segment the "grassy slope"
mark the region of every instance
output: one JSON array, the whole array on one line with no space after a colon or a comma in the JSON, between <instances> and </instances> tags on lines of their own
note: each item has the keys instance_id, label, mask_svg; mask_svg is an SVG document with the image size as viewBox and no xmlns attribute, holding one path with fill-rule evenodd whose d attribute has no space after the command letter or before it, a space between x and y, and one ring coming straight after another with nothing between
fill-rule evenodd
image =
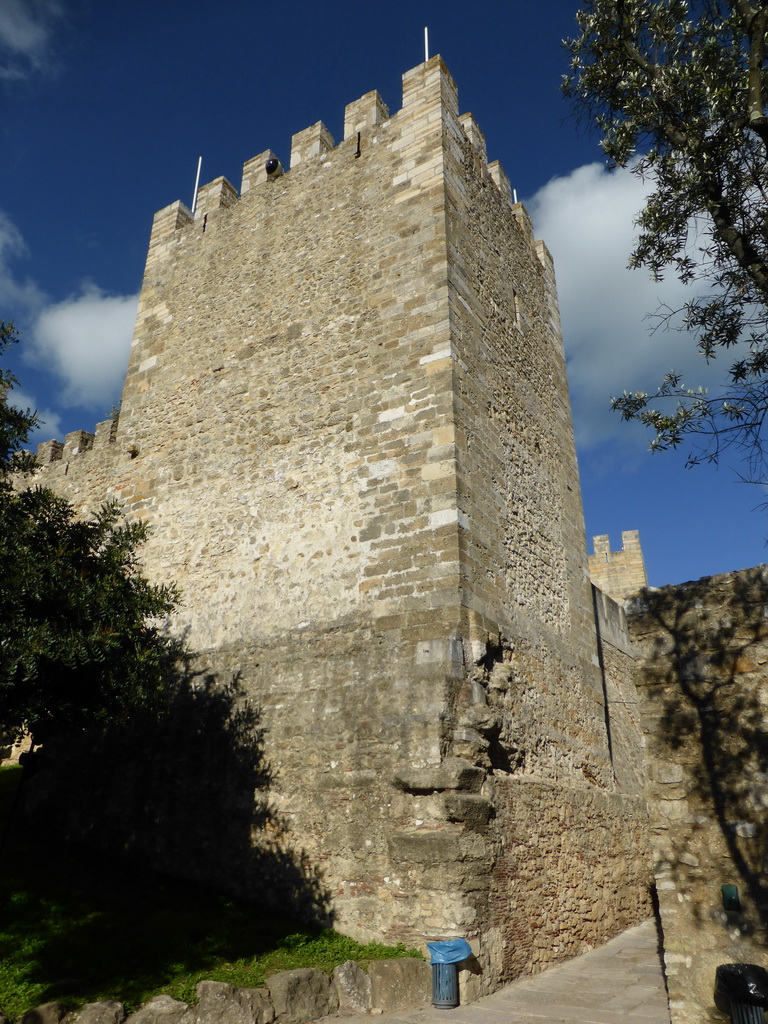
<instances>
[{"instance_id":1,"label":"grassy slope","mask_svg":"<svg viewBox=\"0 0 768 1024\"><path fill-rule=\"evenodd\" d=\"M30 1007L58 998L74 1008L85 1002L111 997L120 999L131 1009L160 991L194 1002L194 985L204 977L249 987L262 985L266 976L290 968L310 966L329 971L346 959L367 960L419 953L375 944L362 946L329 930L309 929L280 916L189 883L150 873L87 851L61 848L52 834L42 842L15 834L0 857L0 1010L13 1020ZM0 769L0 823L18 780L18 769Z\"/></svg>"}]
</instances>

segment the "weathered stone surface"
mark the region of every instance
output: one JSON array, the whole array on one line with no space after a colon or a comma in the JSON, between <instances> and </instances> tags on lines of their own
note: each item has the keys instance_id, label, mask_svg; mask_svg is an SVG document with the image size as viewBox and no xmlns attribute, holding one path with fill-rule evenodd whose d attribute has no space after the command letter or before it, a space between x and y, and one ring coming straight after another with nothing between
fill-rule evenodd
<instances>
[{"instance_id":1,"label":"weathered stone surface","mask_svg":"<svg viewBox=\"0 0 768 1024\"><path fill-rule=\"evenodd\" d=\"M127 1018L126 1024L180 1024L183 1016L189 1009L189 1004L176 1000L166 994L160 994L155 996L147 1003Z\"/></svg>"},{"instance_id":2,"label":"weathered stone surface","mask_svg":"<svg viewBox=\"0 0 768 1024\"><path fill-rule=\"evenodd\" d=\"M23 1014L19 1021L19 1024L59 1024L67 1017L68 1012L65 1006L59 1001L51 1001L34 1008Z\"/></svg>"},{"instance_id":3,"label":"weathered stone surface","mask_svg":"<svg viewBox=\"0 0 768 1024\"><path fill-rule=\"evenodd\" d=\"M319 970L307 968L278 972L265 980L275 1012L275 1019L286 1024L300 1024L335 1012L338 1007L338 998L327 975Z\"/></svg>"},{"instance_id":4,"label":"weathered stone surface","mask_svg":"<svg viewBox=\"0 0 768 1024\"><path fill-rule=\"evenodd\" d=\"M649 591L633 602L628 618L636 648L642 656L638 677L642 719L645 731L652 848L664 945L664 958L673 1024L694 1024L711 1019L713 982L717 965L730 962L765 964L768 941L765 900L765 804L762 791L768 770L768 689L765 682L768 657L768 566L762 566ZM721 885L737 886L740 909L724 907Z\"/></svg>"},{"instance_id":5,"label":"weathered stone surface","mask_svg":"<svg viewBox=\"0 0 768 1024\"><path fill-rule=\"evenodd\" d=\"M335 968L332 978L338 999L340 1013L356 1014L369 1012L372 1006L370 977L356 962L349 960Z\"/></svg>"},{"instance_id":6,"label":"weathered stone surface","mask_svg":"<svg viewBox=\"0 0 768 1024\"><path fill-rule=\"evenodd\" d=\"M397 860L430 865L447 865L456 859L459 854L459 835L457 831L426 831L396 832L390 838L388 844L392 858Z\"/></svg>"},{"instance_id":7,"label":"weathered stone surface","mask_svg":"<svg viewBox=\"0 0 768 1024\"><path fill-rule=\"evenodd\" d=\"M271 1024L276 1015L267 988L246 988L236 987L226 983L205 980L198 983L196 987L198 1003L185 1014L181 1024Z\"/></svg>"},{"instance_id":8,"label":"weathered stone surface","mask_svg":"<svg viewBox=\"0 0 768 1024\"><path fill-rule=\"evenodd\" d=\"M488 684L491 688L505 692L508 690L514 678L514 672L513 668L510 664L500 663L496 663L491 671Z\"/></svg>"},{"instance_id":9,"label":"weathered stone surface","mask_svg":"<svg viewBox=\"0 0 768 1024\"><path fill-rule=\"evenodd\" d=\"M592 581L604 593L619 603L627 596L636 593L647 586L647 578L638 530L624 530L622 534L622 550L613 553L610 548L610 538L606 535L592 537L594 554L589 556L589 571Z\"/></svg>"},{"instance_id":10,"label":"weathered stone surface","mask_svg":"<svg viewBox=\"0 0 768 1024\"><path fill-rule=\"evenodd\" d=\"M504 173L486 164L479 128L459 115L457 86L437 56L405 73L401 108L387 117L376 100L355 107L356 134L336 147L321 126L299 134L301 162L273 181L249 167L240 199L222 179L204 187L198 216L176 201L155 216L117 431L103 427L52 452L35 478L88 511L110 496L152 528L141 553L150 579L177 582L184 597L174 623L197 653L194 730L178 719L158 740L73 779L62 772L49 806L66 809L68 828L80 815L92 836L167 870L214 882L320 919L332 917L347 934L415 945L438 934L479 934L483 984L490 985L607 939L630 911L645 914L645 850L635 827L642 816L629 706L623 691L611 707L609 743L599 660L553 264L520 205L512 205ZM588 809L595 854L561 824L581 801ZM494 818L481 800L444 802L443 790L486 798L489 777L500 783ZM545 828L529 809L533 779L547 789ZM258 712L246 741L239 716L246 703ZM538 872L520 886L517 864L535 860ZM584 913L596 888L600 878L601 913ZM232 678L240 689L224 714ZM522 803L506 798L519 782Z\"/></svg>"},{"instance_id":11,"label":"weathered stone surface","mask_svg":"<svg viewBox=\"0 0 768 1024\"><path fill-rule=\"evenodd\" d=\"M488 760L489 742L476 729L460 726L453 730L453 749L460 757L474 759L482 763Z\"/></svg>"},{"instance_id":12,"label":"weathered stone surface","mask_svg":"<svg viewBox=\"0 0 768 1024\"><path fill-rule=\"evenodd\" d=\"M403 1010L428 1005L431 1000L431 967L423 961L412 958L400 958L391 960L375 961L369 965L368 972L371 983L371 994L372 1006L385 1012Z\"/></svg>"},{"instance_id":13,"label":"weathered stone surface","mask_svg":"<svg viewBox=\"0 0 768 1024\"><path fill-rule=\"evenodd\" d=\"M73 1018L76 1024L123 1024L126 1018L126 1013L123 1004L116 1000L105 1000L91 1003L86 1003L82 1008Z\"/></svg>"},{"instance_id":14,"label":"weathered stone surface","mask_svg":"<svg viewBox=\"0 0 768 1024\"><path fill-rule=\"evenodd\" d=\"M395 774L394 781L399 788L415 793L424 793L449 789L467 790L474 792L479 790L486 775L484 770L461 758L452 757L446 759L437 767L421 769L402 769Z\"/></svg>"},{"instance_id":15,"label":"weathered stone surface","mask_svg":"<svg viewBox=\"0 0 768 1024\"><path fill-rule=\"evenodd\" d=\"M463 727L472 729L483 735L491 733L498 733L501 723L499 715L485 705L480 705L466 708L461 717L459 724Z\"/></svg>"},{"instance_id":16,"label":"weathered stone surface","mask_svg":"<svg viewBox=\"0 0 768 1024\"><path fill-rule=\"evenodd\" d=\"M445 796L446 815L450 821L461 822L474 825L483 825L488 823L495 814L495 808L491 801L475 794L452 793Z\"/></svg>"},{"instance_id":17,"label":"weathered stone surface","mask_svg":"<svg viewBox=\"0 0 768 1024\"><path fill-rule=\"evenodd\" d=\"M536 972L553 960L552 942L560 946L561 960L574 956L589 943L597 925L616 934L635 923L636 906L647 897L652 874L647 856L637 869L638 851L647 851L647 828L644 822L645 801L640 794L632 801L627 798L576 788L569 794L549 781L512 777L497 780L498 818L510 818L514 812L517 824L492 868L498 883L494 901L500 926L484 937L484 945L493 947L511 972L522 973L523 965L531 964ZM553 843L561 853L561 876L555 881L546 874ZM570 919L569 932L558 931L552 922L561 915ZM512 885L517 889L518 900L501 903L501 895ZM624 870L623 886L617 893L614 880Z\"/></svg>"}]
</instances>

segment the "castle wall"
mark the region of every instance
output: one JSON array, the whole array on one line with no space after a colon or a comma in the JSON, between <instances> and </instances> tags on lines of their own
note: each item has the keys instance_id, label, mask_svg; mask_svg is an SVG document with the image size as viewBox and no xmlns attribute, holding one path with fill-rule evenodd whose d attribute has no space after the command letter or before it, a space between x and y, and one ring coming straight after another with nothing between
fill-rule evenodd
<instances>
[{"instance_id":1,"label":"castle wall","mask_svg":"<svg viewBox=\"0 0 768 1024\"><path fill-rule=\"evenodd\" d=\"M452 341L456 349L454 391L457 428L457 471L463 603L486 631L514 639L513 660L520 676L515 704L518 718L529 719L530 736L522 738L522 773L568 779L585 764L594 780L609 778L591 589L587 574L580 491L551 257L541 243L535 245L527 215L519 204L512 207L510 189L497 187L465 133L458 131L451 140L451 158L447 172Z\"/></svg>"},{"instance_id":2,"label":"castle wall","mask_svg":"<svg viewBox=\"0 0 768 1024\"><path fill-rule=\"evenodd\" d=\"M111 494L155 528L144 554L149 576L179 581L184 594L176 625L188 634L199 679L234 680L258 712L270 829L240 822L237 839L197 845L134 834L117 840L187 874L213 875L235 890L256 894L260 877L282 900L285 888L248 851L273 846L272 866L284 867L286 851L324 892L338 928L358 937L415 942L459 933L471 938L483 969L474 992L602 941L647 910L640 769L628 744L610 742L591 592L552 267L498 165L486 166L482 134L470 115L459 116L456 88L439 57L403 76L403 108L390 117L375 92L347 107L344 141L336 147L320 122L294 137L289 173L267 180L263 154L245 164L241 198L223 178L202 188L194 216L177 202L156 215L117 431L101 426L93 443L71 434L61 453L48 446L39 478L87 509ZM116 811L106 832L120 828L120 801L90 801Z\"/></svg>"},{"instance_id":3,"label":"castle wall","mask_svg":"<svg viewBox=\"0 0 768 1024\"><path fill-rule=\"evenodd\" d=\"M768 739L768 687L765 680L768 661L768 568L759 567L656 590L646 590L632 602L628 613L632 635L642 658L639 686L647 748L649 809L653 852L672 1020L683 1024L727 1018L715 1012L713 998L716 966L727 962L766 964L766 931L768 927ZM733 887L738 900L726 899L722 886Z\"/></svg>"},{"instance_id":4,"label":"castle wall","mask_svg":"<svg viewBox=\"0 0 768 1024\"><path fill-rule=\"evenodd\" d=\"M601 713L609 756L610 785L594 784L586 757L580 770L556 779L542 771L495 777L496 794L505 822L502 848L493 870L492 933L502 938L501 976L514 977L576 954L599 943L603 935L614 934L652 912L649 888L651 866L644 785L645 767L636 679L637 654L632 645L624 610L609 597L593 587L594 615L598 635L599 684L603 697ZM498 668L491 678L491 690L497 702L504 675ZM515 696L514 688L504 697Z\"/></svg>"},{"instance_id":5,"label":"castle wall","mask_svg":"<svg viewBox=\"0 0 768 1024\"><path fill-rule=\"evenodd\" d=\"M156 217L122 404L118 440L122 458L112 488L127 510L160 525L148 547L147 561L183 575L191 643L197 648L346 620L364 603L376 616L446 603L441 581L457 575L456 529L439 532L445 511L455 503L439 471L452 450L444 438L451 416L450 372L445 360L431 358L448 340L442 183L439 161L441 128L439 83L434 96L425 85L405 92L403 109L375 145L365 136L356 159L356 136L320 157L308 158L283 177L250 189L235 206L209 210L166 235L168 213ZM402 165L420 167L418 189L396 180Z\"/></svg>"},{"instance_id":6,"label":"castle wall","mask_svg":"<svg viewBox=\"0 0 768 1024\"><path fill-rule=\"evenodd\" d=\"M494 794L496 851L487 915L493 923L486 940L501 976L509 977L573 954L624 927L648 909L649 868L641 750L626 698L637 700L631 675L635 659L605 643L601 654L587 561L580 491L552 259L542 242L535 242L526 212L512 197L507 179L498 164L486 169L482 136L468 115L457 129L447 126L446 167L450 299L454 376L462 594L471 646L492 664L489 671L469 673L459 694L453 751L491 770L485 787Z\"/></svg>"}]
</instances>

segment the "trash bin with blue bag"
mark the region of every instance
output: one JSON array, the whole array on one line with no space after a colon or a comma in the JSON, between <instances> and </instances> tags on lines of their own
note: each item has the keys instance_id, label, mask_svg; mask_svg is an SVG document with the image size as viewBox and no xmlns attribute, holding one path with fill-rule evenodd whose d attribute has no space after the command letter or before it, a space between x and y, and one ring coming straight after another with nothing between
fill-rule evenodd
<instances>
[{"instance_id":1,"label":"trash bin with blue bag","mask_svg":"<svg viewBox=\"0 0 768 1024\"><path fill-rule=\"evenodd\" d=\"M438 1008L452 1008L459 1005L458 986L458 965L472 955L471 947L464 938L427 942L432 968L432 1004Z\"/></svg>"}]
</instances>

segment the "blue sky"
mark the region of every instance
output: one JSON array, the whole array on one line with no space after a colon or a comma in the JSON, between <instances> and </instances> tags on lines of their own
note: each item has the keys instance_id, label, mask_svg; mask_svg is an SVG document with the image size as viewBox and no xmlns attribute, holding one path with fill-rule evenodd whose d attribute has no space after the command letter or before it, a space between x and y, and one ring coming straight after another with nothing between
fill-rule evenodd
<instances>
[{"instance_id":1,"label":"blue sky","mask_svg":"<svg viewBox=\"0 0 768 1024\"><path fill-rule=\"evenodd\" d=\"M587 536L608 533L617 548L622 530L639 528L651 584L662 585L763 562L768 525L762 489L740 483L733 467L684 469L682 455L649 455L643 431L625 426L609 408L609 397L625 388L651 388L667 369L687 370L693 383L714 383L723 366L704 366L687 337L651 330L646 314L683 296L677 282L651 283L644 273L625 269L644 185L628 172L609 174L602 168L596 139L573 119L558 87L568 64L560 40L574 31L577 2L551 0L546 4L479 2L337 3L149 0L0 0L0 319L14 320L24 339L13 359L22 397L47 418L37 441L96 424L118 401L153 212L179 198L191 202L198 155L203 155L202 183L223 174L238 186L243 161L269 147L287 162L291 135L321 119L339 140L345 104L376 88L393 111L400 106L400 75L423 59L423 26L429 25L431 53L441 53L458 84L461 110L473 112L487 138L489 159L500 159L555 257L582 478Z\"/></svg>"}]
</instances>

